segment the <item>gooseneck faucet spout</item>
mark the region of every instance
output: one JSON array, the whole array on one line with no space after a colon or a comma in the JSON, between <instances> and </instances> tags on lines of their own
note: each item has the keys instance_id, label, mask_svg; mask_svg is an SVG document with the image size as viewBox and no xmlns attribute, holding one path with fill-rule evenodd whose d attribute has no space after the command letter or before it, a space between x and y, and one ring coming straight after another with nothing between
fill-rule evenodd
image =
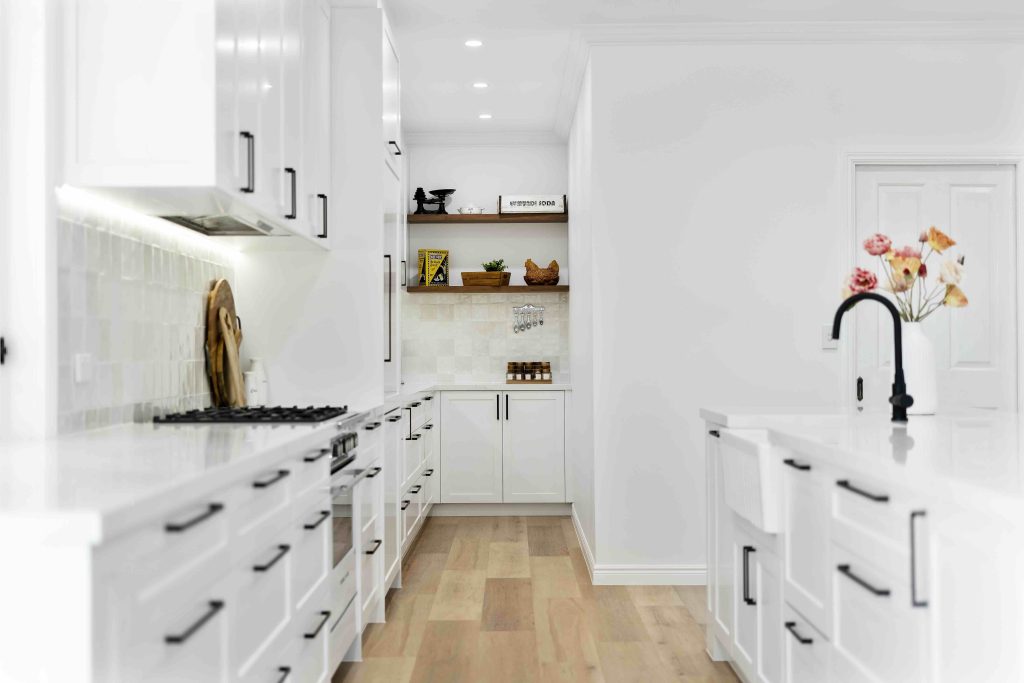
<instances>
[{"instance_id":1,"label":"gooseneck faucet spout","mask_svg":"<svg viewBox=\"0 0 1024 683\"><path fill-rule=\"evenodd\" d=\"M899 312L893 303L884 296L870 292L854 294L843 301L835 313L832 330L832 339L839 340L841 323L844 314L854 307L859 302L865 300L875 300L887 308L893 319L895 370L891 396L888 400L892 406L892 422L908 422L907 409L913 405L913 397L908 394L903 371L902 354L901 320Z\"/></svg>"}]
</instances>

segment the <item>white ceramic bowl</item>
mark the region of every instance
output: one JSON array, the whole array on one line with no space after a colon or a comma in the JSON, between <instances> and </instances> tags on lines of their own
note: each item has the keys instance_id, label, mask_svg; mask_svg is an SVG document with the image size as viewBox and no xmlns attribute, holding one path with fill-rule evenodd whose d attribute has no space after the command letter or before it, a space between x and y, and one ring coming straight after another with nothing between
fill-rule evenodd
<instances>
[{"instance_id":1,"label":"white ceramic bowl","mask_svg":"<svg viewBox=\"0 0 1024 683\"><path fill-rule=\"evenodd\" d=\"M461 207L458 209L460 214L470 214L478 212L478 208L471 206L466 207Z\"/></svg>"}]
</instances>

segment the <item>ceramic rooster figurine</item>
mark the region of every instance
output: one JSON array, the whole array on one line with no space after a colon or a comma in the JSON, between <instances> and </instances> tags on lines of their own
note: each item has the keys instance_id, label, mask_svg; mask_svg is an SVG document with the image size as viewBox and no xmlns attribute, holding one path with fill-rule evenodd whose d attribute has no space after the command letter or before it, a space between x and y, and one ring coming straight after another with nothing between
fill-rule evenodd
<instances>
[{"instance_id":1,"label":"ceramic rooster figurine","mask_svg":"<svg viewBox=\"0 0 1024 683\"><path fill-rule=\"evenodd\" d=\"M547 268L541 268L529 258L525 263L525 271L524 279L527 285L556 285L559 280L559 266L556 260L551 261Z\"/></svg>"}]
</instances>

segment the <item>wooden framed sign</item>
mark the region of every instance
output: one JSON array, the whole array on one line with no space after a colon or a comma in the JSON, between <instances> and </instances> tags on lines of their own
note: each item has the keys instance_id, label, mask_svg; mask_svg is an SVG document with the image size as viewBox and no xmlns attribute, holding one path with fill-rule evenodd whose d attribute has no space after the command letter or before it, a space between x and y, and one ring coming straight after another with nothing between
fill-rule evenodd
<instances>
[{"instance_id":1,"label":"wooden framed sign","mask_svg":"<svg viewBox=\"0 0 1024 683\"><path fill-rule=\"evenodd\" d=\"M566 195L504 195L499 197L499 214L559 213L566 213Z\"/></svg>"}]
</instances>

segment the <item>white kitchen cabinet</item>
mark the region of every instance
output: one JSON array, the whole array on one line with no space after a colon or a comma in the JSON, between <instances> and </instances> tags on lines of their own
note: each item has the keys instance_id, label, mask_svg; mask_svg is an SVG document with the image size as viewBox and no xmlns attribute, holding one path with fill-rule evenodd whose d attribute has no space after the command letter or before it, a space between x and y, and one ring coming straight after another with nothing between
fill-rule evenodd
<instances>
[{"instance_id":1,"label":"white kitchen cabinet","mask_svg":"<svg viewBox=\"0 0 1024 683\"><path fill-rule=\"evenodd\" d=\"M302 0L153 0L142 3L131 0L78 0L69 3L66 23L65 158L66 183L109 197L126 207L153 215L188 219L208 230L227 225L257 234L297 235L317 244L306 221L291 218L291 183L285 168L301 169L302 163Z\"/></svg>"},{"instance_id":2,"label":"white kitchen cabinet","mask_svg":"<svg viewBox=\"0 0 1024 683\"><path fill-rule=\"evenodd\" d=\"M405 211L402 195L402 184L391 168L385 165L382 169L384 199L381 223L383 227L384 261L384 274L382 303L384 327L383 331L384 385L385 393L397 392L401 386L401 337L400 292L404 273L401 226Z\"/></svg>"},{"instance_id":3,"label":"white kitchen cabinet","mask_svg":"<svg viewBox=\"0 0 1024 683\"><path fill-rule=\"evenodd\" d=\"M564 393L560 391L504 392L503 446L502 451L503 497L504 503L522 503L565 502L564 451Z\"/></svg>"},{"instance_id":4,"label":"white kitchen cabinet","mask_svg":"<svg viewBox=\"0 0 1024 683\"><path fill-rule=\"evenodd\" d=\"M502 391L454 391L442 393L441 418L442 427L441 442L441 503L499 503L503 501L502 486L502 430L501 407Z\"/></svg>"},{"instance_id":5,"label":"white kitchen cabinet","mask_svg":"<svg viewBox=\"0 0 1024 683\"><path fill-rule=\"evenodd\" d=\"M400 508L402 501L404 442L401 410L397 407L383 415L384 476L385 498L384 567L385 587L389 588L400 573L402 542L404 538L404 516Z\"/></svg>"},{"instance_id":6,"label":"white kitchen cabinet","mask_svg":"<svg viewBox=\"0 0 1024 683\"><path fill-rule=\"evenodd\" d=\"M822 683L829 680L829 661L831 650L831 644L811 623L786 603L783 607L783 626L785 630L784 640L786 683Z\"/></svg>"},{"instance_id":7,"label":"white kitchen cabinet","mask_svg":"<svg viewBox=\"0 0 1024 683\"><path fill-rule=\"evenodd\" d=\"M812 464L795 454L784 459L783 551L785 599L811 620L826 637L830 635L831 620L830 607L832 568L830 557L829 532L831 483L817 464Z\"/></svg>"},{"instance_id":8,"label":"white kitchen cabinet","mask_svg":"<svg viewBox=\"0 0 1024 683\"><path fill-rule=\"evenodd\" d=\"M304 173L299 179L299 219L304 217L315 238L329 240L329 199L331 178L330 163L331 128L330 107L330 5L324 0L306 0L303 7L302 78L303 95L302 166Z\"/></svg>"},{"instance_id":9,"label":"white kitchen cabinet","mask_svg":"<svg viewBox=\"0 0 1024 683\"><path fill-rule=\"evenodd\" d=\"M382 68L383 116L382 139L387 163L397 175L401 178L403 165L400 160L403 155L401 132L400 101L400 75L398 54L388 28L384 27L382 45Z\"/></svg>"}]
</instances>

